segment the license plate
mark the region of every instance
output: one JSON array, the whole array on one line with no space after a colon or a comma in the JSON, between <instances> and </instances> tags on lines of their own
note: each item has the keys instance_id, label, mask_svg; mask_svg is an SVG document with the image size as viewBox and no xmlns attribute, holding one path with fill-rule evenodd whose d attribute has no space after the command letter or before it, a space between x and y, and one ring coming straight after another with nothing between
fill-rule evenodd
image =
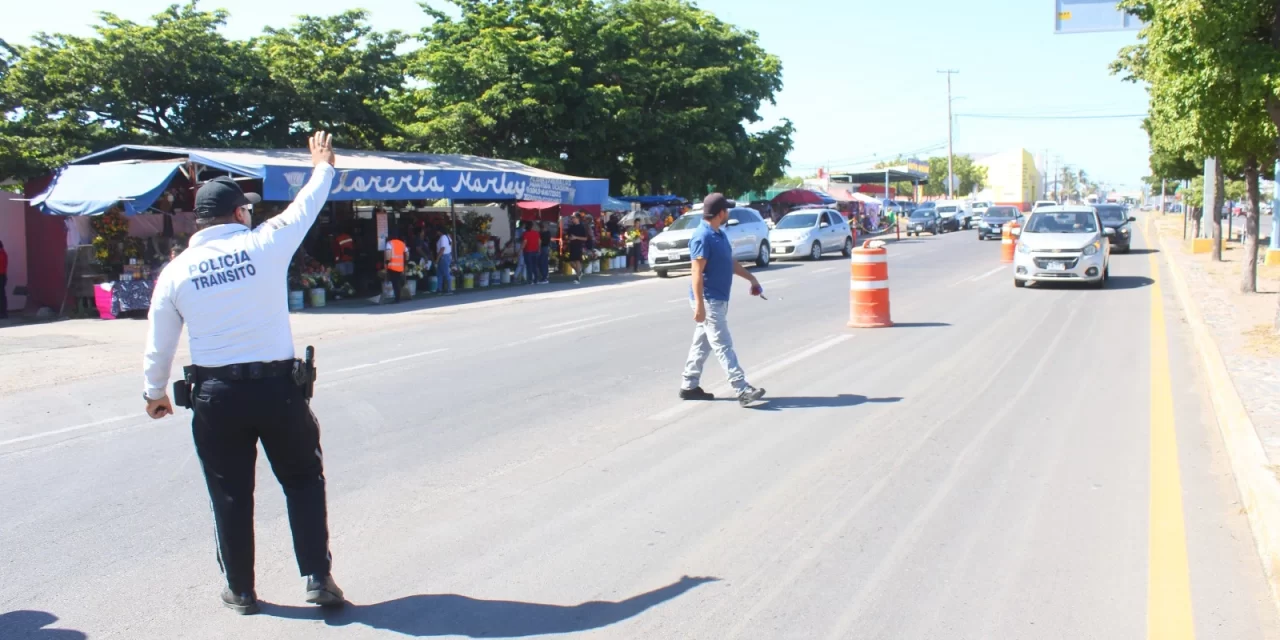
<instances>
[{"instance_id":1,"label":"license plate","mask_svg":"<svg viewBox=\"0 0 1280 640\"><path fill-rule=\"evenodd\" d=\"M915 230L921 230L923 229L923 225L916 224L914 227Z\"/></svg>"},{"instance_id":2,"label":"license plate","mask_svg":"<svg viewBox=\"0 0 1280 640\"><path fill-rule=\"evenodd\" d=\"M780 247L774 247L773 249L773 253L776 254L781 254L785 253L785 252L784 248Z\"/></svg>"},{"instance_id":3,"label":"license plate","mask_svg":"<svg viewBox=\"0 0 1280 640\"><path fill-rule=\"evenodd\" d=\"M683 253L679 255L679 261L688 261L690 258L690 254L684 253Z\"/></svg>"},{"instance_id":4,"label":"license plate","mask_svg":"<svg viewBox=\"0 0 1280 640\"><path fill-rule=\"evenodd\" d=\"M1046 264L1049 271L1066 271L1066 263L1062 262L1050 262Z\"/></svg>"}]
</instances>

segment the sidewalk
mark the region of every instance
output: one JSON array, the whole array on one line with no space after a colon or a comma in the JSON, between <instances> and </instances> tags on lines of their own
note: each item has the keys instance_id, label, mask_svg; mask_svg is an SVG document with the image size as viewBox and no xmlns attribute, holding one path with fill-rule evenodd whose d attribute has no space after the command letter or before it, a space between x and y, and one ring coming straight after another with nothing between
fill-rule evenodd
<instances>
[{"instance_id":1,"label":"sidewalk","mask_svg":"<svg viewBox=\"0 0 1280 640\"><path fill-rule=\"evenodd\" d=\"M147 324L146 319L66 319L54 321L0 325L0 395L98 376L140 371ZM373 304L368 298L338 301L330 306L290 314L295 345L316 344L353 332L367 331L371 324L352 321L354 316L368 316L379 330L423 323L429 316L540 300L570 298L609 288L657 282L654 272L619 272L584 276L581 285L572 285L566 277L543 286L513 285L461 291L452 296L422 294L402 303ZM182 363L188 359L187 339L184 331L175 360Z\"/></svg>"},{"instance_id":2,"label":"sidewalk","mask_svg":"<svg viewBox=\"0 0 1280 640\"><path fill-rule=\"evenodd\" d=\"M1223 263L1214 263L1208 254L1191 255L1183 245L1181 216L1170 215L1155 220L1160 234L1170 246L1180 248L1163 257L1178 264L1194 297L1200 302L1200 311L1218 345L1227 368L1271 461L1280 461L1280 337L1271 334L1280 288L1280 267L1259 264L1258 294L1239 294L1242 253L1239 243L1226 243ZM1265 248L1265 240L1259 244Z\"/></svg>"}]
</instances>

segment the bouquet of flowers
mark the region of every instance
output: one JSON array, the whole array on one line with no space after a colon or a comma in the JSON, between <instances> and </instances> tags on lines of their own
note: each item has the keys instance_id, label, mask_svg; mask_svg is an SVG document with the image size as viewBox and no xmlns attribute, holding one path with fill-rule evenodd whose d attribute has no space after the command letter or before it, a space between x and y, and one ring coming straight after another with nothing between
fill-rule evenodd
<instances>
[{"instance_id":1,"label":"bouquet of flowers","mask_svg":"<svg viewBox=\"0 0 1280 640\"><path fill-rule=\"evenodd\" d=\"M330 271L330 278L332 286L330 290L333 294L335 299L341 299L344 297L355 297L355 291L354 286L339 273L335 271Z\"/></svg>"},{"instance_id":2,"label":"bouquet of flowers","mask_svg":"<svg viewBox=\"0 0 1280 640\"><path fill-rule=\"evenodd\" d=\"M310 260L303 266L300 277L301 283L304 289L309 289L320 288L329 290L334 288L331 271L329 268L324 266L313 260Z\"/></svg>"},{"instance_id":3,"label":"bouquet of flowers","mask_svg":"<svg viewBox=\"0 0 1280 640\"><path fill-rule=\"evenodd\" d=\"M420 261L416 262L411 261L406 263L404 273L404 277L407 279L420 279L425 278L426 272L424 264Z\"/></svg>"}]
</instances>

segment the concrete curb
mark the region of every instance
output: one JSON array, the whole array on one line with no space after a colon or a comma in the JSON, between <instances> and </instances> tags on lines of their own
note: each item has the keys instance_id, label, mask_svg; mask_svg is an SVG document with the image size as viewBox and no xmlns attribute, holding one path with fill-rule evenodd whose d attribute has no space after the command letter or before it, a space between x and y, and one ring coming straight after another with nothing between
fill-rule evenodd
<instances>
[{"instance_id":1,"label":"concrete curb","mask_svg":"<svg viewBox=\"0 0 1280 640\"><path fill-rule=\"evenodd\" d=\"M1232 380L1217 344L1201 315L1199 305L1191 294L1181 269L1170 252L1177 248L1154 231L1148 217L1147 234L1155 233L1170 272L1176 294L1185 313L1208 386L1210 398L1236 482L1275 605L1280 609L1280 480L1272 469L1255 427Z\"/></svg>"}]
</instances>

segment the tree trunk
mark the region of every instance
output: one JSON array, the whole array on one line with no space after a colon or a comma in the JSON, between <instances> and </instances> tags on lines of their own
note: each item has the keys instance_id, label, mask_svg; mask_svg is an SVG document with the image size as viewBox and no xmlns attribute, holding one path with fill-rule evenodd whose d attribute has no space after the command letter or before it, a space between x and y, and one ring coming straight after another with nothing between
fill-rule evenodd
<instances>
[{"instance_id":1,"label":"tree trunk","mask_svg":"<svg viewBox=\"0 0 1280 640\"><path fill-rule=\"evenodd\" d=\"M1212 261L1222 262L1223 245L1222 210L1225 204L1225 178L1222 157L1215 164L1214 180L1216 184L1212 211L1206 212L1210 220L1213 244L1212 253Z\"/></svg>"},{"instance_id":2,"label":"tree trunk","mask_svg":"<svg viewBox=\"0 0 1280 640\"><path fill-rule=\"evenodd\" d=\"M1260 207L1259 166L1257 157L1251 157L1246 161L1245 174L1249 203L1245 223L1245 236L1243 244L1244 255L1241 288L1241 293L1255 293L1257 289L1257 265Z\"/></svg>"}]
</instances>

